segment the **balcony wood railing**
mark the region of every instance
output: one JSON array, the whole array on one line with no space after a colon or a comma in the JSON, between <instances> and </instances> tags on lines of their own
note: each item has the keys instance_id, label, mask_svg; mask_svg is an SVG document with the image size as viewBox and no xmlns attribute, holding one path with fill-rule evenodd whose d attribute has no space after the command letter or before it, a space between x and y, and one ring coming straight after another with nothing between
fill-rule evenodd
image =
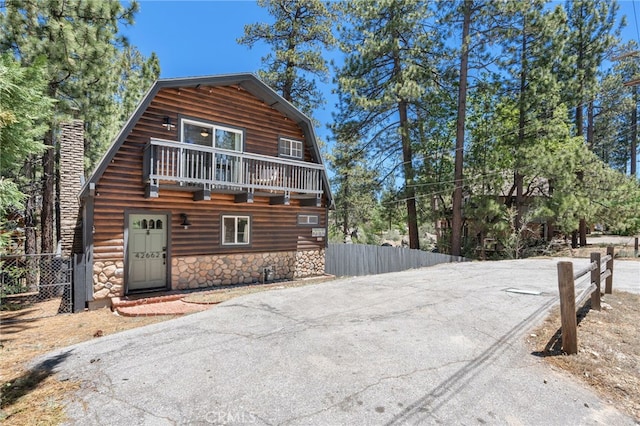
<instances>
[{"instance_id":1,"label":"balcony wood railing","mask_svg":"<svg viewBox=\"0 0 640 426\"><path fill-rule=\"evenodd\" d=\"M324 166L319 164L254 154L244 153L210 147L156 139L151 139L144 151L144 178L153 186L157 187L164 183L174 183L200 186L207 190L216 189L250 192L263 191L320 195L323 191L322 177Z\"/></svg>"}]
</instances>

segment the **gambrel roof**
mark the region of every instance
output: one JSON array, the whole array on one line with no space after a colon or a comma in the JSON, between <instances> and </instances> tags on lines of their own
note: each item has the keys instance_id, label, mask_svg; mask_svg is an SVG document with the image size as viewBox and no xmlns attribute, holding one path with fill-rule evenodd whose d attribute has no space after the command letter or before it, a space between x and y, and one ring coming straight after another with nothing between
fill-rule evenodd
<instances>
[{"instance_id":1,"label":"gambrel roof","mask_svg":"<svg viewBox=\"0 0 640 426\"><path fill-rule=\"evenodd\" d=\"M134 127L149 105L161 89L168 88L182 88L204 86L238 86L264 102L270 107L278 111L291 120L299 125L303 132L305 141L309 146L313 159L316 163L324 165L318 145L312 122L307 116L254 75L250 73L238 73L221 75L194 77L160 79L156 80L125 124L110 147L100 161L92 174L82 187L79 196L82 200L90 194L89 189L97 183L116 154ZM329 207L333 202L326 170L323 174L323 183Z\"/></svg>"}]
</instances>

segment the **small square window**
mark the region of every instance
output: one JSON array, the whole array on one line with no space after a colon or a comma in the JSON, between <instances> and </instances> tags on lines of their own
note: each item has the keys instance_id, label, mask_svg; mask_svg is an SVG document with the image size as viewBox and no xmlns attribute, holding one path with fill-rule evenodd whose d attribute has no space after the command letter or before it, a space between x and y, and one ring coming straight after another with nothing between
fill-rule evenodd
<instances>
[{"instance_id":1,"label":"small square window","mask_svg":"<svg viewBox=\"0 0 640 426\"><path fill-rule=\"evenodd\" d=\"M279 143L280 147L280 155L287 157L298 159L302 159L304 151L303 146L303 142L291 139L281 138Z\"/></svg>"},{"instance_id":2,"label":"small square window","mask_svg":"<svg viewBox=\"0 0 640 426\"><path fill-rule=\"evenodd\" d=\"M299 215L298 216L298 225L318 225L319 223L319 216L317 215L301 214Z\"/></svg>"},{"instance_id":3,"label":"small square window","mask_svg":"<svg viewBox=\"0 0 640 426\"><path fill-rule=\"evenodd\" d=\"M250 216L222 216L222 245L244 245L249 244L250 238Z\"/></svg>"}]
</instances>

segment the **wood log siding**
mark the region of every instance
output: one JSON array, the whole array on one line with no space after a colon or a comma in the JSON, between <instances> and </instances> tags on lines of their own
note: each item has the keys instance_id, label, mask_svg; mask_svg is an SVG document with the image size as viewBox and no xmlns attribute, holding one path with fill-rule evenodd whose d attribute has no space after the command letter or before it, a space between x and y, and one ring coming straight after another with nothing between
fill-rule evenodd
<instances>
[{"instance_id":1,"label":"wood log siding","mask_svg":"<svg viewBox=\"0 0 640 426\"><path fill-rule=\"evenodd\" d=\"M311 237L312 228L307 226L297 226L298 213L317 214L322 218L318 227L324 227L326 223L324 208L308 207L300 207L297 200L293 200L289 206L270 206L267 198L259 197L252 204L234 203L233 195L215 194L209 202L194 202L189 192L163 193L158 199L148 199L148 205L142 205L134 198L130 198L126 206L98 210L98 202L96 206L94 243L94 259L98 261L104 259L121 259L123 255L124 237L124 208L129 207L171 212L171 238L172 256L250 252L310 250L324 247L324 240L320 242ZM250 246L222 246L220 234L222 214L251 215ZM117 202L116 197L103 197L103 193L95 199L102 205L112 205ZM181 225L180 213L186 213L192 226L186 231Z\"/></svg>"},{"instance_id":2,"label":"wood log siding","mask_svg":"<svg viewBox=\"0 0 640 426\"><path fill-rule=\"evenodd\" d=\"M146 111L155 113L149 120L153 123L162 122L163 117L169 115L174 122L178 125L178 115L215 122L221 124L244 129L244 150L247 152L271 156L278 156L278 137L282 136L298 140L305 140L302 131L298 125L247 92L241 89L232 87L223 87L211 88L212 92L206 100L202 100L202 94L207 92L209 88L202 88L198 89L193 88L185 89L180 89L179 94L177 89L162 89ZM159 138L179 141L179 130L177 126L173 133L174 138L163 136L153 136ZM309 149L305 145L305 161L312 161ZM174 114L167 114L168 111L174 111ZM178 101L176 106L176 97Z\"/></svg>"},{"instance_id":3,"label":"wood log siding","mask_svg":"<svg viewBox=\"0 0 640 426\"><path fill-rule=\"evenodd\" d=\"M250 252L310 250L324 247L325 242L311 237L311 227L297 225L297 215L301 212L320 215L319 227L326 227L326 208L301 207L298 200L292 199L290 205L269 205L269 198L256 196L254 203L235 203L233 194L212 193L211 200L194 202L192 192L161 189L159 198L146 199L142 171L143 150L151 137L179 141L179 116L199 119L244 129L244 151L277 157L279 136L304 141L302 130L297 124L241 88L232 86L173 89L162 89L150 104L130 133L97 184L94 211L94 260L122 259L124 251L124 209L144 209L171 212L171 256L180 256ZM222 213L251 215L251 246L221 246L220 221ZM163 119L168 115L176 126L171 132L162 127ZM182 229L180 213L186 213L192 225L188 230ZM305 143L305 160L311 162L311 152Z\"/></svg>"}]
</instances>

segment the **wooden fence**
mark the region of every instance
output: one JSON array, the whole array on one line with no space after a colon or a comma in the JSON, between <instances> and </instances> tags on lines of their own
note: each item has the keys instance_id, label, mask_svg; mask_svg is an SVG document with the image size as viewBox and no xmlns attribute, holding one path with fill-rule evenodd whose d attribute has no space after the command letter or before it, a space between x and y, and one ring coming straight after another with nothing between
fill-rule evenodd
<instances>
[{"instance_id":1,"label":"wooden fence","mask_svg":"<svg viewBox=\"0 0 640 426\"><path fill-rule=\"evenodd\" d=\"M325 268L327 273L338 276L359 276L401 271L416 268L426 267L444 263L458 262L465 261L466 258L405 248L355 244L343 244L329 243L326 252L326 264Z\"/></svg>"},{"instance_id":2,"label":"wooden fence","mask_svg":"<svg viewBox=\"0 0 640 426\"><path fill-rule=\"evenodd\" d=\"M561 319L562 349L568 354L576 354L578 350L577 345L577 328L576 305L581 305L590 295L591 299L591 308L600 311L601 307L601 283L605 280L605 294L612 294L614 247L608 247L606 256L601 259L600 253L591 253L590 264L583 269L573 273L573 263L565 261L557 263L560 301ZM585 283L589 283L576 298L576 288L582 287ZM605 265L605 271L602 270L602 265Z\"/></svg>"}]
</instances>

